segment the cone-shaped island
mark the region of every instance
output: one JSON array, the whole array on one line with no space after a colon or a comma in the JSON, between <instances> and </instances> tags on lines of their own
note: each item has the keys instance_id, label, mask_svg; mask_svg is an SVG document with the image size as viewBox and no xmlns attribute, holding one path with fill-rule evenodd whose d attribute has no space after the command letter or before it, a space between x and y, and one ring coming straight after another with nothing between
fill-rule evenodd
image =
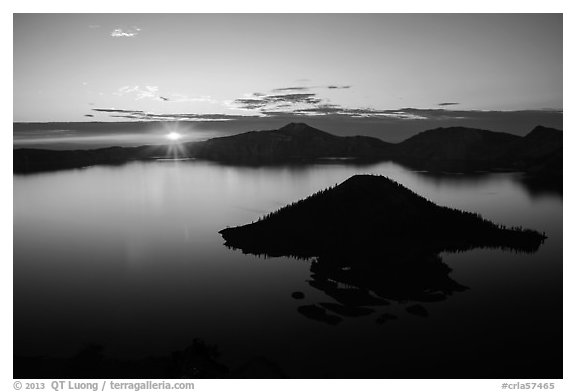
<instances>
[{"instance_id":1,"label":"cone-shaped island","mask_svg":"<svg viewBox=\"0 0 576 392\"><path fill-rule=\"evenodd\" d=\"M242 226L224 229L219 232L226 241L226 246L242 249L245 253L262 254L274 256L317 257L327 256L340 258L360 254L383 254L394 255L394 260L410 259L419 254L435 254L445 251L459 251L480 247L493 247L528 252L536 251L546 237L542 233L517 227L507 228L484 219L478 214L439 206L386 177L371 175L355 175L337 186L320 191L304 199L286 206L265 216L256 222Z\"/></svg>"}]
</instances>

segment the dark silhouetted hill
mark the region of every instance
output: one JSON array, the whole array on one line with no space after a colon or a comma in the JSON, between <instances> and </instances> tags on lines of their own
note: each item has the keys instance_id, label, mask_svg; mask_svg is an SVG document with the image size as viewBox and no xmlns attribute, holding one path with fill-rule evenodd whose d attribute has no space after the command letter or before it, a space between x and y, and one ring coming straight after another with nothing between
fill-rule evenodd
<instances>
[{"instance_id":1,"label":"dark silhouetted hill","mask_svg":"<svg viewBox=\"0 0 576 392\"><path fill-rule=\"evenodd\" d=\"M563 135L561 131L555 129L538 126L521 140L509 154L514 157L516 166L521 170L525 170L533 181L547 182L561 185L563 172Z\"/></svg>"},{"instance_id":2,"label":"dark silhouetted hill","mask_svg":"<svg viewBox=\"0 0 576 392\"><path fill-rule=\"evenodd\" d=\"M395 151L395 159L419 167L434 171L467 172L483 170L504 170L510 167L508 153L512 145L522 140L521 136L470 128L453 127L449 128L440 128L426 131L416 135L397 145Z\"/></svg>"},{"instance_id":3,"label":"dark silhouetted hill","mask_svg":"<svg viewBox=\"0 0 576 392\"><path fill-rule=\"evenodd\" d=\"M33 149L29 148L17 149L13 151L13 169L14 173L25 173L47 171L82 167L103 164L109 165L126 163L130 161L163 158L170 157L168 146L152 146L126 147L114 147L86 150L55 150Z\"/></svg>"},{"instance_id":4,"label":"dark silhouetted hill","mask_svg":"<svg viewBox=\"0 0 576 392\"><path fill-rule=\"evenodd\" d=\"M468 128L455 127L451 128L440 128L420 133L395 146L394 159L412 166L431 171L463 172L486 171L522 171L545 180L556 181L562 176L562 132L555 129L538 126L524 137L498 132Z\"/></svg>"},{"instance_id":5,"label":"dark silhouetted hill","mask_svg":"<svg viewBox=\"0 0 576 392\"><path fill-rule=\"evenodd\" d=\"M488 221L476 214L438 206L399 184L385 177L368 175L356 175L337 186L322 191L267 215L257 222L238 227L225 229L220 232L229 246L241 249L248 253L305 257L329 255L340 255L351 252L383 250L405 256L410 253L438 253L442 251L456 251L479 247L496 247L527 251L536 250L545 237L534 231L517 228L505 228Z\"/></svg>"},{"instance_id":6,"label":"dark silhouetted hill","mask_svg":"<svg viewBox=\"0 0 576 392\"><path fill-rule=\"evenodd\" d=\"M301 161L322 158L338 158L377 159L387 155L392 145L379 139L363 136L344 137L336 136L301 123L291 123L277 130L249 132L231 136L211 139L205 142L188 144L187 148L191 155L195 157L220 161L264 163L272 162Z\"/></svg>"}]
</instances>

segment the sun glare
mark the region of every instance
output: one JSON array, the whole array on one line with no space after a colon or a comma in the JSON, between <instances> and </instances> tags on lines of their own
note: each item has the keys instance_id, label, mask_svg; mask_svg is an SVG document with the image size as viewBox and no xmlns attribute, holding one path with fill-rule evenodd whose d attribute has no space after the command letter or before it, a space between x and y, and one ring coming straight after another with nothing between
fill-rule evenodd
<instances>
[{"instance_id":1,"label":"sun glare","mask_svg":"<svg viewBox=\"0 0 576 392\"><path fill-rule=\"evenodd\" d=\"M176 141L180 139L181 137L182 136L178 133L174 132L169 132L165 137L170 140L172 141Z\"/></svg>"}]
</instances>

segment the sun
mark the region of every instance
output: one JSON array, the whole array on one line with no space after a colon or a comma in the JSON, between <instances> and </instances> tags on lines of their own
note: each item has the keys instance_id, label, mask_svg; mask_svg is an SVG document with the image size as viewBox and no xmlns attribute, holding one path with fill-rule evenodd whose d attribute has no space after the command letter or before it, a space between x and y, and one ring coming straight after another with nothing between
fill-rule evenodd
<instances>
[{"instance_id":1,"label":"sun","mask_svg":"<svg viewBox=\"0 0 576 392\"><path fill-rule=\"evenodd\" d=\"M164 136L168 139L172 141L176 141L180 139L182 136L182 135L176 132L171 132Z\"/></svg>"}]
</instances>

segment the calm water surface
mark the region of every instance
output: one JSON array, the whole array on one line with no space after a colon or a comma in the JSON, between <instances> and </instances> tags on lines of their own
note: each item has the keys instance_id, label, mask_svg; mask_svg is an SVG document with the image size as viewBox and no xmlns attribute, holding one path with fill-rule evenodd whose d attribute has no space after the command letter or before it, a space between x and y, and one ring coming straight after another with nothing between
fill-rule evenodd
<instances>
[{"instance_id":1,"label":"calm water surface","mask_svg":"<svg viewBox=\"0 0 576 392\"><path fill-rule=\"evenodd\" d=\"M185 348L198 336L222 351L221 361L234 368L259 355L271 360L292 377L388 377L396 367L413 366L415 374L430 363L448 368L456 363L466 363L482 377L506 363L513 369L530 368L535 377L551 377L551 373L534 374L552 363L561 377L562 311L562 197L558 194L529 191L514 174L478 176L431 176L388 163L365 166L332 164L257 168L227 166L197 161L180 162L164 161L89 168L14 177L14 355L72 356L91 342L103 345L107 355L126 358L162 355ZM453 270L451 278L471 289L455 294L444 301L425 304L430 316L422 319L405 311L406 304L393 303L366 317L347 318L336 327L308 319L297 312L298 305L334 301L307 283L310 278L310 262L285 258L259 258L226 248L217 230L249 222L266 213L358 173L384 174L439 204L477 212L496 222L545 231L549 238L537 253L531 255L485 249L441 256ZM399 319L381 325L374 321L383 312L397 315ZM297 301L290 296L293 291L303 291L305 298Z\"/></svg>"}]
</instances>

